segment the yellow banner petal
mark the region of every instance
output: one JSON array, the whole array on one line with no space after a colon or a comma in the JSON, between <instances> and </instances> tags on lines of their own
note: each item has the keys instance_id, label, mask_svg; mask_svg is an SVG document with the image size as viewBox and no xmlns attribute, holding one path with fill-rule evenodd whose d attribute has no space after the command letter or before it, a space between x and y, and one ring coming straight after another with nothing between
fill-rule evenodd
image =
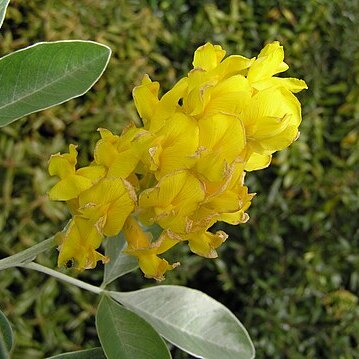
<instances>
[{"instance_id":1,"label":"yellow banner petal","mask_svg":"<svg viewBox=\"0 0 359 359\"><path fill-rule=\"evenodd\" d=\"M210 43L206 43L206 44L200 47L195 51L194 56L193 64L194 68L201 68L207 71L209 71L216 67L224 57L226 53L221 47L217 45L215 46Z\"/></svg>"}]
</instances>

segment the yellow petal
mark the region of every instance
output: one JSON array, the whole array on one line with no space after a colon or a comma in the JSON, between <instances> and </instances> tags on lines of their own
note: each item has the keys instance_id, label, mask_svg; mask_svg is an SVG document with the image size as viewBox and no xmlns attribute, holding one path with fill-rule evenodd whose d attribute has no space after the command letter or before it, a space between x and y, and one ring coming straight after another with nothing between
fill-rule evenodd
<instances>
[{"instance_id":1,"label":"yellow petal","mask_svg":"<svg viewBox=\"0 0 359 359\"><path fill-rule=\"evenodd\" d=\"M224 213L219 216L218 220L232 225L236 225L240 224L245 223L249 220L249 215L242 210L240 210L233 213Z\"/></svg>"},{"instance_id":2,"label":"yellow petal","mask_svg":"<svg viewBox=\"0 0 359 359\"><path fill-rule=\"evenodd\" d=\"M116 143L113 143L112 138L113 137L107 136L97 142L94 152L94 157L97 164L100 165L104 166L108 168L111 166L118 153L116 146Z\"/></svg>"},{"instance_id":3,"label":"yellow petal","mask_svg":"<svg viewBox=\"0 0 359 359\"><path fill-rule=\"evenodd\" d=\"M259 92L251 98L246 107L242 109L242 114L241 112L240 117L244 124L246 132L246 136L251 136L256 130L262 126L262 118L271 117L269 116L280 118L287 114L286 109L283 105L285 101L279 89L274 89L270 88Z\"/></svg>"},{"instance_id":4,"label":"yellow petal","mask_svg":"<svg viewBox=\"0 0 359 359\"><path fill-rule=\"evenodd\" d=\"M158 134L160 145L150 149L152 161L156 167L151 170L159 169L156 175L158 179L168 174L177 170L188 169L192 167L195 161L195 153L198 148L199 138L199 129L196 121L188 116L180 113L177 113L170 118Z\"/></svg>"},{"instance_id":5,"label":"yellow petal","mask_svg":"<svg viewBox=\"0 0 359 359\"><path fill-rule=\"evenodd\" d=\"M253 63L255 60L255 58L249 59L245 57L238 55L231 55L222 61L217 67L214 71L213 73L221 79L230 77L234 75L243 74L244 76L244 70L248 69Z\"/></svg>"},{"instance_id":6,"label":"yellow petal","mask_svg":"<svg viewBox=\"0 0 359 359\"><path fill-rule=\"evenodd\" d=\"M117 200L112 203L108 208L106 221L103 230L104 235L109 236L114 236L118 234L121 230L124 224L126 219L134 209L134 201L129 195L125 194Z\"/></svg>"},{"instance_id":7,"label":"yellow petal","mask_svg":"<svg viewBox=\"0 0 359 359\"><path fill-rule=\"evenodd\" d=\"M135 169L139 162L141 158L142 151L135 148L134 144L133 147L120 153L116 153L116 157L112 158L112 162L108 169L107 176L109 178L119 178L117 177L127 178Z\"/></svg>"},{"instance_id":8,"label":"yellow petal","mask_svg":"<svg viewBox=\"0 0 359 359\"><path fill-rule=\"evenodd\" d=\"M139 255L138 258L140 268L147 278L152 278L158 281L165 280L164 275L167 271L171 270L177 266L178 266L178 263L171 265L164 259L160 258L155 255Z\"/></svg>"},{"instance_id":9,"label":"yellow petal","mask_svg":"<svg viewBox=\"0 0 359 359\"><path fill-rule=\"evenodd\" d=\"M209 258L215 258L218 256L215 249L217 248L227 239L228 235L222 231L219 231L214 234L206 231L201 233L196 232L189 235L188 238L188 243L190 248L192 252L204 257Z\"/></svg>"},{"instance_id":10,"label":"yellow petal","mask_svg":"<svg viewBox=\"0 0 359 359\"><path fill-rule=\"evenodd\" d=\"M104 178L97 183L92 187L90 191L87 191L81 194L79 201L80 207L82 207L89 203L102 204L109 203L118 199L125 195L129 196L128 187L124 180L120 178L114 178L112 179Z\"/></svg>"},{"instance_id":11,"label":"yellow petal","mask_svg":"<svg viewBox=\"0 0 359 359\"><path fill-rule=\"evenodd\" d=\"M275 74L281 72L286 71L289 67L283 62L284 58L284 54L283 47L278 43L280 42L275 41L265 46L260 53L257 59L251 66L248 72L247 78L250 82L254 82L262 80L269 78Z\"/></svg>"},{"instance_id":12,"label":"yellow petal","mask_svg":"<svg viewBox=\"0 0 359 359\"><path fill-rule=\"evenodd\" d=\"M306 83L302 80L294 78L286 78L272 77L272 78L261 81L256 82L252 85L255 89L259 90L263 90L270 87L283 87L290 91L294 93L296 93L308 88Z\"/></svg>"},{"instance_id":13,"label":"yellow petal","mask_svg":"<svg viewBox=\"0 0 359 359\"><path fill-rule=\"evenodd\" d=\"M61 178L61 179L67 176L75 173L75 168L77 161L77 153L76 146L70 143L69 148L69 153L60 154L60 153L51 156L49 162L48 171L51 176L57 176Z\"/></svg>"},{"instance_id":14,"label":"yellow petal","mask_svg":"<svg viewBox=\"0 0 359 359\"><path fill-rule=\"evenodd\" d=\"M125 252L132 255L149 254L161 254L165 252L177 244L179 241L173 237L169 235L168 231L163 231L157 240L153 240L151 232L145 232L144 230L137 220L136 221L131 215L126 221L123 231L126 240L128 244L128 247Z\"/></svg>"},{"instance_id":15,"label":"yellow petal","mask_svg":"<svg viewBox=\"0 0 359 359\"><path fill-rule=\"evenodd\" d=\"M136 108L140 116L143 120L145 125L151 120L155 108L159 102L158 95L159 87L159 83L150 81L148 75L143 81L141 85L134 88L133 91L133 96Z\"/></svg>"},{"instance_id":16,"label":"yellow petal","mask_svg":"<svg viewBox=\"0 0 359 359\"><path fill-rule=\"evenodd\" d=\"M93 182L94 182L101 178L105 176L106 170L103 166L92 165L90 166L84 167L77 170L76 173L76 174L89 179Z\"/></svg>"},{"instance_id":17,"label":"yellow petal","mask_svg":"<svg viewBox=\"0 0 359 359\"><path fill-rule=\"evenodd\" d=\"M158 105L155 109L149 128L149 131L153 133L161 129L165 123L164 120L174 114L176 109L179 105L178 106L179 101L184 95L188 87L188 78L183 78L177 82L173 87L173 88L163 95L160 100Z\"/></svg>"},{"instance_id":18,"label":"yellow petal","mask_svg":"<svg viewBox=\"0 0 359 359\"><path fill-rule=\"evenodd\" d=\"M235 170L228 182L227 187L225 186L220 190L208 196L205 201L203 201L199 208L193 216L191 216L192 224L190 230L193 231L198 231L202 228L206 229L210 227L218 221L223 221L228 222L229 218L231 219L231 224L235 219L238 223L242 223L244 213L249 207L254 194L248 194L248 188L243 185L243 172L241 169L242 175L239 177Z\"/></svg>"},{"instance_id":19,"label":"yellow petal","mask_svg":"<svg viewBox=\"0 0 359 359\"><path fill-rule=\"evenodd\" d=\"M249 102L249 106L245 107L240 115L245 127L246 132L247 142L251 149L255 152L267 155L286 147L296 139L298 132L298 126L301 121L301 114L300 103L290 91L282 87L280 88L271 88L258 92Z\"/></svg>"},{"instance_id":20,"label":"yellow petal","mask_svg":"<svg viewBox=\"0 0 359 359\"><path fill-rule=\"evenodd\" d=\"M157 136L162 136L161 143L162 147L167 147L177 145L179 141L184 144L191 142L192 138L196 138L198 135L198 129L197 122L192 118L182 113L176 113L167 121L166 126L157 133ZM193 148L198 146L198 138L196 143L191 146ZM187 148L183 148L184 151L188 151Z\"/></svg>"},{"instance_id":21,"label":"yellow petal","mask_svg":"<svg viewBox=\"0 0 359 359\"><path fill-rule=\"evenodd\" d=\"M246 142L246 138L242 122L237 117L223 114L218 114L208 118L204 118L198 121L200 132L200 147L202 151L196 165L196 170L205 178L210 181L215 182L223 180L226 175L228 168L235 159L239 157L244 148Z\"/></svg>"},{"instance_id":22,"label":"yellow petal","mask_svg":"<svg viewBox=\"0 0 359 359\"><path fill-rule=\"evenodd\" d=\"M184 207L189 202L197 203L203 199L204 195L202 186L198 179L197 179L186 171L180 171L163 177L158 183L156 187L148 189L142 192L139 199L139 206L144 208L149 207L155 207L164 211L170 207L171 209L177 205Z\"/></svg>"},{"instance_id":23,"label":"yellow petal","mask_svg":"<svg viewBox=\"0 0 359 359\"><path fill-rule=\"evenodd\" d=\"M204 110L210 99L210 93L208 90L213 86L210 84L204 84L203 86L192 89L184 99L183 104L185 110L188 115L195 116L201 114Z\"/></svg>"},{"instance_id":24,"label":"yellow petal","mask_svg":"<svg viewBox=\"0 0 359 359\"><path fill-rule=\"evenodd\" d=\"M105 139L114 143L118 140L118 136L113 135L113 134L110 130L103 128L98 128L97 131L99 131L102 139Z\"/></svg>"},{"instance_id":25,"label":"yellow petal","mask_svg":"<svg viewBox=\"0 0 359 359\"><path fill-rule=\"evenodd\" d=\"M236 92L236 93L244 91L245 92L250 92L250 86L248 81L244 76L240 75L236 75L228 78L220 82L212 89L211 93L211 97L221 96L223 94L230 92Z\"/></svg>"},{"instance_id":26,"label":"yellow petal","mask_svg":"<svg viewBox=\"0 0 359 359\"><path fill-rule=\"evenodd\" d=\"M140 268L146 277L158 280L163 280L165 272L174 268L177 264L170 265L167 261L158 257L157 254L160 254L166 251L179 242L165 236L161 236L159 240L151 243L151 234L144 231L137 221L132 217L130 216L127 220L123 229L125 238L128 244L127 248L124 252L130 255L135 256L138 258Z\"/></svg>"},{"instance_id":27,"label":"yellow petal","mask_svg":"<svg viewBox=\"0 0 359 359\"><path fill-rule=\"evenodd\" d=\"M210 99L206 102L204 111L206 116L208 116L219 113L224 112L222 113L235 114L240 113L242 108L246 106L246 102L250 99L252 91L246 78L240 75L236 75L218 83L218 84L209 90Z\"/></svg>"},{"instance_id":28,"label":"yellow petal","mask_svg":"<svg viewBox=\"0 0 359 359\"><path fill-rule=\"evenodd\" d=\"M179 171L161 178L156 187L145 190L141 193L139 200L139 211L144 212L143 216L147 222L156 221L163 229L171 229L172 231L179 232L185 231L188 216L195 211L199 204L204 198L204 189L202 183L195 177L186 171ZM151 213L153 216L151 219Z\"/></svg>"},{"instance_id":29,"label":"yellow petal","mask_svg":"<svg viewBox=\"0 0 359 359\"><path fill-rule=\"evenodd\" d=\"M278 151L282 150L287 147L291 144L297 139L299 135L298 128L295 126L289 126L284 130L278 134L268 138L262 139L259 142L261 150L268 153L268 152L273 153L274 151Z\"/></svg>"},{"instance_id":30,"label":"yellow petal","mask_svg":"<svg viewBox=\"0 0 359 359\"><path fill-rule=\"evenodd\" d=\"M211 70L217 66L224 57L226 53L219 45L214 46L210 43L206 43L206 44L200 47L195 51L194 56L193 64L194 68L201 68L207 71Z\"/></svg>"},{"instance_id":31,"label":"yellow petal","mask_svg":"<svg viewBox=\"0 0 359 359\"><path fill-rule=\"evenodd\" d=\"M252 171L262 169L268 167L270 164L272 157L271 155L260 154L255 152L250 155L250 156L247 162L246 161L245 170L248 171Z\"/></svg>"},{"instance_id":32,"label":"yellow petal","mask_svg":"<svg viewBox=\"0 0 359 359\"><path fill-rule=\"evenodd\" d=\"M151 237L149 233L144 232L144 231L136 220L131 216L129 216L126 221L123 230L124 235L128 245L128 249L127 252L130 253L134 250L143 249L149 249L151 246Z\"/></svg>"},{"instance_id":33,"label":"yellow petal","mask_svg":"<svg viewBox=\"0 0 359 359\"><path fill-rule=\"evenodd\" d=\"M155 253L157 254L161 254L167 251L179 243L179 242L178 238L174 238L174 237L169 235L167 231L163 231L160 236L158 240L151 244L154 248L155 246Z\"/></svg>"},{"instance_id":34,"label":"yellow petal","mask_svg":"<svg viewBox=\"0 0 359 359\"><path fill-rule=\"evenodd\" d=\"M228 190L218 195L208 199L204 204L205 207L209 209L213 212L220 212L218 213L226 212L230 212L238 210L240 205L240 200L239 202L238 196L235 192Z\"/></svg>"},{"instance_id":35,"label":"yellow petal","mask_svg":"<svg viewBox=\"0 0 359 359\"><path fill-rule=\"evenodd\" d=\"M232 225L237 225L241 223L246 223L249 218L248 214L245 211L251 206L251 201L255 194L249 194L247 186L240 186L237 190L237 194L239 201L239 209L233 212L221 213L218 220L228 223Z\"/></svg>"},{"instance_id":36,"label":"yellow petal","mask_svg":"<svg viewBox=\"0 0 359 359\"><path fill-rule=\"evenodd\" d=\"M79 196L83 192L90 188L92 185L92 181L85 177L73 174L75 175L70 175L61 180L52 188L50 190L48 194L50 199L52 200L67 201L75 198Z\"/></svg>"},{"instance_id":37,"label":"yellow petal","mask_svg":"<svg viewBox=\"0 0 359 359\"><path fill-rule=\"evenodd\" d=\"M78 201L78 197L71 199L66 202L69 209L72 215L74 215L79 214L78 210L79 206Z\"/></svg>"},{"instance_id":38,"label":"yellow petal","mask_svg":"<svg viewBox=\"0 0 359 359\"><path fill-rule=\"evenodd\" d=\"M152 140L151 134L144 130L131 126L127 127L120 136L114 136L111 132L100 129L102 139L97 142L94 153L95 161L98 165L106 166L108 170L106 175L108 178L115 177L120 177L127 178L135 169L148 146Z\"/></svg>"},{"instance_id":39,"label":"yellow petal","mask_svg":"<svg viewBox=\"0 0 359 359\"><path fill-rule=\"evenodd\" d=\"M224 158L228 160L229 162L236 158L243 149L245 145L245 135L243 125L241 121L237 117L224 114L218 114L208 118L204 118L199 121L200 139L199 146L214 152L221 152Z\"/></svg>"},{"instance_id":40,"label":"yellow petal","mask_svg":"<svg viewBox=\"0 0 359 359\"><path fill-rule=\"evenodd\" d=\"M287 129L291 122L291 115L286 113L283 117L269 116L263 116L255 131L252 136L259 140L259 141L263 139L271 138L280 134Z\"/></svg>"},{"instance_id":41,"label":"yellow petal","mask_svg":"<svg viewBox=\"0 0 359 359\"><path fill-rule=\"evenodd\" d=\"M217 79L213 78L212 73L207 73L204 69L200 68L195 68L188 73L187 79L187 83L188 87L186 93L190 93L193 89L197 88L197 89L210 86L213 86L217 84L219 79Z\"/></svg>"},{"instance_id":42,"label":"yellow petal","mask_svg":"<svg viewBox=\"0 0 359 359\"><path fill-rule=\"evenodd\" d=\"M191 151L191 145L188 147L183 147L178 145L176 146L171 146L164 149L160 152L158 159L158 165L156 174L156 178L160 179L161 178L166 175L174 172L178 170L184 170L192 168L195 164L196 160L193 153L189 154L185 152ZM194 135L191 139L195 139Z\"/></svg>"}]
</instances>

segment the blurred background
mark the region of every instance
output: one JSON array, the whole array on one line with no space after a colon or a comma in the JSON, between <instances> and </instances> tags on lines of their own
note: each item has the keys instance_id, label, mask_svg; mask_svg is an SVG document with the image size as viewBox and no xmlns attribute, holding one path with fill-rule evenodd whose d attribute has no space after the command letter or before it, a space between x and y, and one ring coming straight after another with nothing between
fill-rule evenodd
<instances>
[{"instance_id":1,"label":"blurred background","mask_svg":"<svg viewBox=\"0 0 359 359\"><path fill-rule=\"evenodd\" d=\"M249 210L250 222L237 227L223 226L231 238L219 249L219 260L208 260L189 254L184 246L172 253L174 259L180 259L182 266L168 274L165 284L179 284L202 290L230 308L247 328L257 350L257 358L359 358L359 353L359 210L359 2L351 0L261 0L204 1L40 0L11 0L0 36L0 56L36 42L69 39L93 40L109 45L114 54L104 75L88 94L67 103L25 118L0 130L0 257L10 255L41 241L63 228L70 215L64 204L50 202L45 194L54 183L47 173L47 162L50 154L66 150L69 143L79 144L81 166L87 163L99 136L95 129L102 126L118 133L129 120L138 119L130 93L146 72L167 90L190 69L194 49L208 41L219 44L230 54L240 54L250 57L256 56L266 42L278 40L283 44L290 69L285 75L304 79L310 88L298 95L304 108L300 139L288 149L276 155L270 168L247 175L246 182L252 192L258 193ZM98 297L35 272L19 269L10 269L0 273L0 306L12 322L16 335L15 359L43 358L57 353L98 346L94 318ZM115 281L112 289L131 290L156 284L137 271ZM101 283L103 267L99 265L97 269L79 274L69 269L68 273L95 284ZM57 252L39 256L39 263L55 268ZM173 348L173 356L177 359L192 357Z\"/></svg>"}]
</instances>

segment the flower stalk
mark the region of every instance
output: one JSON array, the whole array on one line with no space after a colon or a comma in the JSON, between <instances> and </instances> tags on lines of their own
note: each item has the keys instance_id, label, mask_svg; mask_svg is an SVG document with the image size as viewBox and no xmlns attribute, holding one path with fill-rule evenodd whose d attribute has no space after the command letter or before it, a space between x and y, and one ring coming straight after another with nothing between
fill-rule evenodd
<instances>
[{"instance_id":1,"label":"flower stalk","mask_svg":"<svg viewBox=\"0 0 359 359\"><path fill-rule=\"evenodd\" d=\"M69 276L57 271L34 262L29 262L31 263L27 263L19 264L18 267L20 267L30 269L49 275L60 280L91 292L97 294L101 294L105 291L104 289L90 284Z\"/></svg>"}]
</instances>

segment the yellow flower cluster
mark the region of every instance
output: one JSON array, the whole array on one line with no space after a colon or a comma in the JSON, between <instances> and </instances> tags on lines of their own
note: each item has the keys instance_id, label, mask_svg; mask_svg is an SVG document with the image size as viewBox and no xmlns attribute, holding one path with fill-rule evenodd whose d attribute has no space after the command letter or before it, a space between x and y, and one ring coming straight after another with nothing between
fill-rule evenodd
<instances>
[{"instance_id":1,"label":"yellow flower cluster","mask_svg":"<svg viewBox=\"0 0 359 359\"><path fill-rule=\"evenodd\" d=\"M159 98L159 83L151 81L147 75L143 78L142 83L133 90L134 101L144 126L140 128L131 123L119 136L100 128L101 139L96 144L93 162L88 166L76 170L77 153L75 145L69 145L69 153L53 155L49 162L49 174L58 176L60 180L49 192L50 199L67 201L73 217L67 229L59 236L59 266L73 259L79 269L95 267L98 260L106 262L107 258L96 251L105 236L116 236L122 229L128 245L125 252L138 258L140 268L147 277L162 280L165 272L175 267L159 256L180 242L187 242L192 252L204 257L213 258L217 256L216 249L228 238L224 232L210 233L209 228L219 220L233 225L248 221L247 211L253 196L243 184L245 172L264 168L269 165L273 153L290 145L298 136L298 127L301 121L301 106L293 93L307 88L304 81L291 78L281 78L272 76L287 69L282 46L276 41L265 46L257 58L250 59L236 55L225 58L225 51L218 45L206 44L195 51L193 63L194 68L169 91ZM158 238L154 238L143 226L159 225L163 231Z\"/></svg>"}]
</instances>

